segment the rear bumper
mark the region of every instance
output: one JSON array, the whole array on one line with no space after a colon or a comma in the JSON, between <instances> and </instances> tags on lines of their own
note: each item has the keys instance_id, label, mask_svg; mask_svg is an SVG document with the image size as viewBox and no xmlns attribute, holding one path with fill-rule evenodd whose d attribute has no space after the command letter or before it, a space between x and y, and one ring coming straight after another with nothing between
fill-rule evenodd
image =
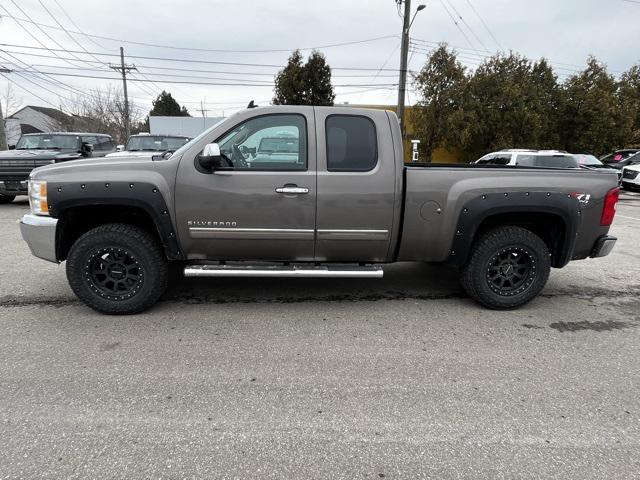
<instances>
[{"instance_id":1,"label":"rear bumper","mask_svg":"<svg viewBox=\"0 0 640 480\"><path fill-rule=\"evenodd\" d=\"M607 256L612 250L617 242L617 238L609 235L605 235L600 237L596 242L590 256L592 258L597 258Z\"/></svg>"},{"instance_id":2,"label":"rear bumper","mask_svg":"<svg viewBox=\"0 0 640 480\"><path fill-rule=\"evenodd\" d=\"M9 195L9 196L16 195L28 195L28 180L16 180L8 181L0 180L0 194Z\"/></svg>"},{"instance_id":3,"label":"rear bumper","mask_svg":"<svg viewBox=\"0 0 640 480\"><path fill-rule=\"evenodd\" d=\"M45 216L40 216L28 214L23 216L20 222L20 229L23 238L28 245L33 255L39 258L52 262L57 263L56 250L56 239L57 219Z\"/></svg>"}]
</instances>

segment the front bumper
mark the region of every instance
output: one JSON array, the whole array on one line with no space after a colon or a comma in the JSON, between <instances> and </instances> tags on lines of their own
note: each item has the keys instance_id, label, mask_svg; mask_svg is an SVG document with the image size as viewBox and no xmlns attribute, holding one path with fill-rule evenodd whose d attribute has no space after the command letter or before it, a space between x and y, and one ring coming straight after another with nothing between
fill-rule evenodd
<instances>
[{"instance_id":1,"label":"front bumper","mask_svg":"<svg viewBox=\"0 0 640 480\"><path fill-rule=\"evenodd\" d=\"M0 181L0 194L9 195L7 196L28 195L28 180L17 180L15 181Z\"/></svg>"},{"instance_id":2,"label":"front bumper","mask_svg":"<svg viewBox=\"0 0 640 480\"><path fill-rule=\"evenodd\" d=\"M39 216L31 214L25 214L20 221L20 229L23 238L28 245L33 255L39 258L52 262L57 263L56 248L56 241L57 219L46 216Z\"/></svg>"},{"instance_id":3,"label":"front bumper","mask_svg":"<svg viewBox=\"0 0 640 480\"><path fill-rule=\"evenodd\" d=\"M599 238L596 242L593 249L591 254L591 258L597 258L607 256L612 250L617 242L617 238L609 235L604 235Z\"/></svg>"}]
</instances>

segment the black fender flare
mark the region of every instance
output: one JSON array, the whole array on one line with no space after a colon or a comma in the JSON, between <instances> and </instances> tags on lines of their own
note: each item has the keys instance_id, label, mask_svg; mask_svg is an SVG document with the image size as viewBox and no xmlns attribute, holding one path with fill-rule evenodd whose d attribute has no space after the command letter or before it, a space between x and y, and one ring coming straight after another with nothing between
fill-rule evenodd
<instances>
[{"instance_id":1,"label":"black fender flare","mask_svg":"<svg viewBox=\"0 0 640 480\"><path fill-rule=\"evenodd\" d=\"M570 194L555 192L531 192L518 191L512 192L487 193L474 198L464 204L459 216L448 260L448 262L461 267L467 260L479 227L489 217L502 214L523 214L534 213L551 214L561 218L564 224L564 240L558 256L554 262L554 267L560 268L566 265L572 258L576 240L581 223L582 213L579 200Z\"/></svg>"},{"instance_id":2,"label":"black fender flare","mask_svg":"<svg viewBox=\"0 0 640 480\"><path fill-rule=\"evenodd\" d=\"M171 260L179 260L184 258L180 249L177 237L166 202L159 188L151 183L132 181L109 181L105 182L47 182L47 193L50 215L54 218L59 218L67 210L74 207L103 206L121 206L125 208L129 206L136 207L146 212L152 220L155 226L167 258Z\"/></svg>"}]
</instances>

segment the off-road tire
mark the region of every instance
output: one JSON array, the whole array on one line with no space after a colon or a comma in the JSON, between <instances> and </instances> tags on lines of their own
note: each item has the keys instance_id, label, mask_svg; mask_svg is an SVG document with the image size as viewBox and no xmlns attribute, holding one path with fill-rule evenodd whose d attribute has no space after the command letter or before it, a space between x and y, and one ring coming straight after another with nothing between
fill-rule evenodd
<instances>
[{"instance_id":1,"label":"off-road tire","mask_svg":"<svg viewBox=\"0 0 640 480\"><path fill-rule=\"evenodd\" d=\"M68 255L66 269L68 281L75 294L88 306L99 312L107 314L134 314L146 310L155 304L167 288L168 276L167 261L157 239L146 231L132 225L124 224L107 224L93 229L81 236L73 245ZM117 266L119 274L123 272L128 276L131 271L136 279L134 284L126 286L124 291L110 294L108 288L113 288L114 283L121 284L120 278L117 282L107 280L105 285L100 284L109 274L100 272L107 272L105 258L111 266ZM133 279L125 278L129 283Z\"/></svg>"},{"instance_id":2,"label":"off-road tire","mask_svg":"<svg viewBox=\"0 0 640 480\"><path fill-rule=\"evenodd\" d=\"M15 198L15 196L11 195L0 194L0 204L7 204L12 203Z\"/></svg>"},{"instance_id":3,"label":"off-road tire","mask_svg":"<svg viewBox=\"0 0 640 480\"><path fill-rule=\"evenodd\" d=\"M474 243L467 263L461 270L460 281L465 292L474 300L491 309L514 309L530 301L540 293L546 284L550 271L550 255L546 244L542 239L530 231L520 227L505 226L490 230L482 234ZM506 279L510 269L512 273L517 269L520 277L513 276L511 280ZM528 265L528 270L523 266ZM503 286L499 285L502 280Z\"/></svg>"}]
</instances>

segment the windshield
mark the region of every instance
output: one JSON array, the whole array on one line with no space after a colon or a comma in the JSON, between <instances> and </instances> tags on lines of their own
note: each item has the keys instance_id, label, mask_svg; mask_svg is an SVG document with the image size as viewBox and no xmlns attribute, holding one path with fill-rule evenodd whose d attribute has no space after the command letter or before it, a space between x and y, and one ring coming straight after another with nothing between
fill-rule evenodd
<instances>
[{"instance_id":1,"label":"windshield","mask_svg":"<svg viewBox=\"0 0 640 480\"><path fill-rule=\"evenodd\" d=\"M573 156L567 155L518 155L517 157L516 164L522 166L544 167L549 168L578 168L578 161Z\"/></svg>"},{"instance_id":2,"label":"windshield","mask_svg":"<svg viewBox=\"0 0 640 480\"><path fill-rule=\"evenodd\" d=\"M188 137L172 137L147 135L131 136L126 147L126 151L165 151L170 150L175 151L190 141Z\"/></svg>"},{"instance_id":3,"label":"windshield","mask_svg":"<svg viewBox=\"0 0 640 480\"><path fill-rule=\"evenodd\" d=\"M79 137L72 135L25 135L21 137L16 145L16 149L21 150L40 150L44 149L65 150L79 150Z\"/></svg>"},{"instance_id":4,"label":"windshield","mask_svg":"<svg viewBox=\"0 0 640 480\"><path fill-rule=\"evenodd\" d=\"M575 157L580 165L589 166L603 166L602 162L592 155L575 155Z\"/></svg>"}]
</instances>

